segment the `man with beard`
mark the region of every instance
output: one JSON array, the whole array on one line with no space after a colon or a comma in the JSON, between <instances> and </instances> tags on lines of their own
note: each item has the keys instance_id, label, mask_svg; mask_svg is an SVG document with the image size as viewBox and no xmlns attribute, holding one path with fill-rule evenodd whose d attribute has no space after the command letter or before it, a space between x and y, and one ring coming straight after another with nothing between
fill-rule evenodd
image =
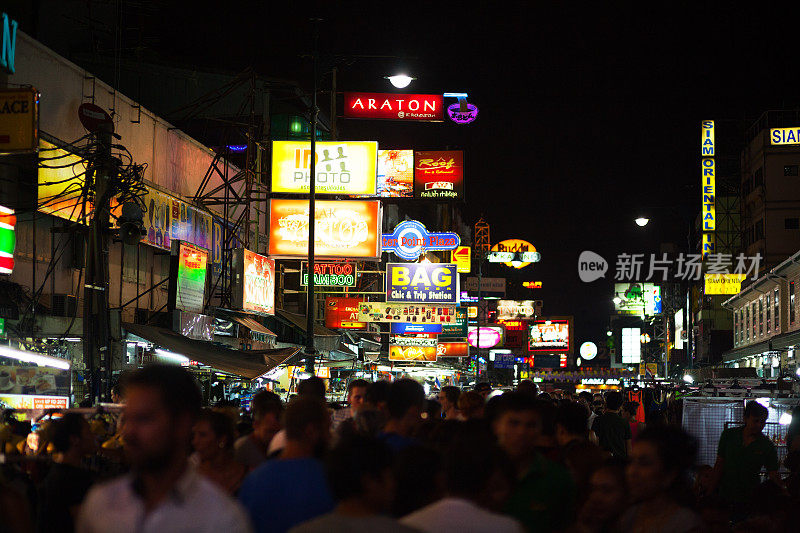
<instances>
[{"instance_id":1,"label":"man with beard","mask_svg":"<svg viewBox=\"0 0 800 533\"><path fill-rule=\"evenodd\" d=\"M132 467L130 474L96 487L90 491L80 512L76 530L80 532L155 532L187 530L206 532L250 532L250 526L242 507L195 471L187 461L193 425L201 407L201 395L190 374L177 366L151 365L130 375L126 382L125 424L123 434L126 455Z\"/></svg>"}]
</instances>

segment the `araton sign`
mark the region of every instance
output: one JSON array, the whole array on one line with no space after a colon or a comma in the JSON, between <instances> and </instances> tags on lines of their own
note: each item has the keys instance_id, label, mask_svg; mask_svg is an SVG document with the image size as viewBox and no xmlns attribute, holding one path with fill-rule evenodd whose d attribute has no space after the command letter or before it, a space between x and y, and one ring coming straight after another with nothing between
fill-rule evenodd
<instances>
[{"instance_id":1,"label":"araton sign","mask_svg":"<svg viewBox=\"0 0 800 533\"><path fill-rule=\"evenodd\" d=\"M409 94L375 93L365 93L345 92L344 99L344 117L350 118L392 120L415 121L443 121L443 95Z\"/></svg>"}]
</instances>

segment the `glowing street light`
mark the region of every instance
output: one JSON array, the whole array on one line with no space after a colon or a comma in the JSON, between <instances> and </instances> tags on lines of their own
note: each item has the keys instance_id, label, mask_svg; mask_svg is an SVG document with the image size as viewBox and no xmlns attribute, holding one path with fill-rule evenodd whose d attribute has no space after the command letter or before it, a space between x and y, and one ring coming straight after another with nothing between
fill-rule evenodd
<instances>
[{"instance_id":1,"label":"glowing street light","mask_svg":"<svg viewBox=\"0 0 800 533\"><path fill-rule=\"evenodd\" d=\"M638 226L643 227L647 225L648 224L650 219L645 217L640 217L635 219L635 222Z\"/></svg>"},{"instance_id":2,"label":"glowing street light","mask_svg":"<svg viewBox=\"0 0 800 533\"><path fill-rule=\"evenodd\" d=\"M395 75L386 77L394 87L402 89L407 87L412 81L416 79L405 74L399 74Z\"/></svg>"}]
</instances>

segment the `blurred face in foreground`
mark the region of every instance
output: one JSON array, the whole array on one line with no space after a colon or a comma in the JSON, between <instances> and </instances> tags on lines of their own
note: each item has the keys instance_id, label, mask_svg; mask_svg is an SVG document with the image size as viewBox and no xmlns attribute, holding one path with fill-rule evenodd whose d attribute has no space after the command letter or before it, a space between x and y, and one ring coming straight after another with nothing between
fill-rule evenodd
<instances>
[{"instance_id":1,"label":"blurred face in foreground","mask_svg":"<svg viewBox=\"0 0 800 533\"><path fill-rule=\"evenodd\" d=\"M210 424L207 420L200 420L194 426L193 431L192 446L199 456L201 460L210 460L225 447L225 439L220 439L214 432Z\"/></svg>"},{"instance_id":2,"label":"blurred face in foreground","mask_svg":"<svg viewBox=\"0 0 800 533\"><path fill-rule=\"evenodd\" d=\"M146 471L159 471L170 465L177 452L184 451L189 441L191 430L191 419L188 415L176 416L167 408L159 391L151 387L135 386L128 391L123 434L126 455L134 469Z\"/></svg>"},{"instance_id":3,"label":"blurred face in foreground","mask_svg":"<svg viewBox=\"0 0 800 533\"><path fill-rule=\"evenodd\" d=\"M627 503L627 495L621 479L614 475L612 471L607 468L601 468L594 473L590 480L591 491L584 508L584 513L600 523L607 523L621 514Z\"/></svg>"},{"instance_id":4,"label":"blurred face in foreground","mask_svg":"<svg viewBox=\"0 0 800 533\"><path fill-rule=\"evenodd\" d=\"M652 443L647 441L638 441L634 445L626 471L626 476L631 496L637 501L642 501L650 499L667 490L675 478L675 474L666 470L658 454L656 446Z\"/></svg>"},{"instance_id":5,"label":"blurred face in foreground","mask_svg":"<svg viewBox=\"0 0 800 533\"><path fill-rule=\"evenodd\" d=\"M539 416L534 410L525 410L521 411L508 411L502 414L494 423L494 430L501 448L514 460L522 459L533 452L534 444L541 435L541 421Z\"/></svg>"}]
</instances>

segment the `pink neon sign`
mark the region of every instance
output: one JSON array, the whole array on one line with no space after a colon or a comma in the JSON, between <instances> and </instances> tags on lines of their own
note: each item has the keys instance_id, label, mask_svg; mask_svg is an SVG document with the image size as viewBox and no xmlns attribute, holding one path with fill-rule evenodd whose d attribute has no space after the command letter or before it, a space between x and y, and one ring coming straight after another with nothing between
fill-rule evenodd
<instances>
[{"instance_id":1,"label":"pink neon sign","mask_svg":"<svg viewBox=\"0 0 800 533\"><path fill-rule=\"evenodd\" d=\"M467 336L469 344L474 347L483 349L495 347L502 342L502 331L500 328L492 327L470 327ZM480 335L478 335L478 331L480 328ZM478 340L480 341L480 345L478 345Z\"/></svg>"}]
</instances>

